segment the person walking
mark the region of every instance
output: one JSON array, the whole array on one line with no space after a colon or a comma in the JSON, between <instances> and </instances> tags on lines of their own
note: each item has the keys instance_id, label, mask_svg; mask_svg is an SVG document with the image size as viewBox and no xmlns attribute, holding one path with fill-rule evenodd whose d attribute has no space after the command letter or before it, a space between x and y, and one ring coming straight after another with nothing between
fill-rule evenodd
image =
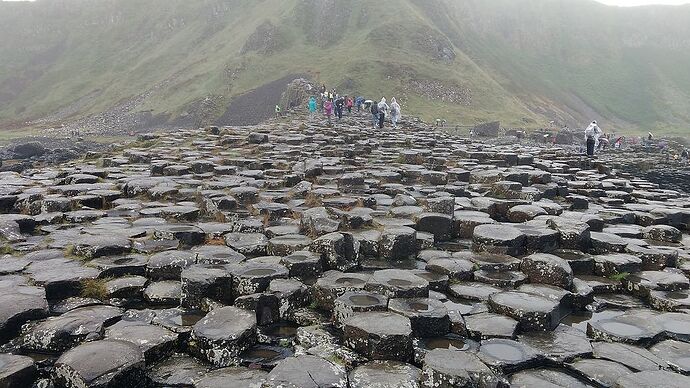
<instances>
[{"instance_id":1,"label":"person walking","mask_svg":"<svg viewBox=\"0 0 690 388\"><path fill-rule=\"evenodd\" d=\"M317 108L317 102L315 97L311 96L308 103L309 119L312 120L314 119L316 114Z\"/></svg>"},{"instance_id":2,"label":"person walking","mask_svg":"<svg viewBox=\"0 0 690 388\"><path fill-rule=\"evenodd\" d=\"M345 105L348 111L348 115L351 115L352 111L353 103L353 99L348 96L346 96L345 99Z\"/></svg>"},{"instance_id":3,"label":"person walking","mask_svg":"<svg viewBox=\"0 0 690 388\"><path fill-rule=\"evenodd\" d=\"M585 137L587 149L587 156L592 157L594 154L595 149L598 142L598 139L602 132L598 125L596 121L593 121L585 130Z\"/></svg>"},{"instance_id":4,"label":"person walking","mask_svg":"<svg viewBox=\"0 0 690 388\"><path fill-rule=\"evenodd\" d=\"M365 99L361 96L357 96L355 100L355 104L357 109L357 112L360 113L364 104Z\"/></svg>"},{"instance_id":5,"label":"person walking","mask_svg":"<svg viewBox=\"0 0 690 388\"><path fill-rule=\"evenodd\" d=\"M377 106L379 114L378 125L379 125L379 129L383 129L384 128L384 124L387 113L390 109L389 105L387 104L386 99L387 98L383 97Z\"/></svg>"},{"instance_id":6,"label":"person walking","mask_svg":"<svg viewBox=\"0 0 690 388\"><path fill-rule=\"evenodd\" d=\"M378 104L377 104L372 101L371 102L370 106L370 110L372 117L372 127L375 129L377 125L379 120L379 115Z\"/></svg>"},{"instance_id":7,"label":"person walking","mask_svg":"<svg viewBox=\"0 0 690 388\"><path fill-rule=\"evenodd\" d=\"M391 111L391 119L393 126L394 129L397 129L397 122L400 120L401 116L401 108L396 99L397 98L392 98L390 107Z\"/></svg>"},{"instance_id":8,"label":"person walking","mask_svg":"<svg viewBox=\"0 0 690 388\"><path fill-rule=\"evenodd\" d=\"M281 107L277 104L276 103L275 110L275 115L276 119L280 117L281 117Z\"/></svg>"},{"instance_id":9,"label":"person walking","mask_svg":"<svg viewBox=\"0 0 690 388\"><path fill-rule=\"evenodd\" d=\"M345 99L342 97L338 97L335 101L335 112L336 116L340 121L342 118L343 110L345 106Z\"/></svg>"},{"instance_id":10,"label":"person walking","mask_svg":"<svg viewBox=\"0 0 690 388\"><path fill-rule=\"evenodd\" d=\"M327 100L324 105L324 112L328 119L328 123L331 124L331 117L333 113L333 101L331 100Z\"/></svg>"}]
</instances>

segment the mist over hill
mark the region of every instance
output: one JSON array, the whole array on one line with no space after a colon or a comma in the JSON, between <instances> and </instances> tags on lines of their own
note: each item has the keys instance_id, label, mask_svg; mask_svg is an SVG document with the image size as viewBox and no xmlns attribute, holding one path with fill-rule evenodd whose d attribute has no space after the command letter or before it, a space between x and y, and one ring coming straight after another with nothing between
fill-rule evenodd
<instances>
[{"instance_id":1,"label":"mist over hill","mask_svg":"<svg viewBox=\"0 0 690 388\"><path fill-rule=\"evenodd\" d=\"M395 96L403 102L404 113L430 119L442 117L450 122L469 125L498 119L507 127L543 127L553 121L558 125L580 126L594 118L602 121L605 127L631 131L651 130L686 135L690 128L690 6L617 8L585 0L387 0L376 1L296 0L40 0L36 2L0 2L0 122L8 126L51 125L92 117L112 125L177 125L219 121L237 96L294 75L306 75L346 93L372 97ZM274 104L275 95L261 95L254 104Z\"/></svg>"}]
</instances>

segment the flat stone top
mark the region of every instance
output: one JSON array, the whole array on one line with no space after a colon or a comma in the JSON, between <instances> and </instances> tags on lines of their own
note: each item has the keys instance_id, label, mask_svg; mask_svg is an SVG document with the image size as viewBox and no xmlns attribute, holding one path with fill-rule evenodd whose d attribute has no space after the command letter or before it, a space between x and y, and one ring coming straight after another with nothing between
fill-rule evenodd
<instances>
[{"instance_id":1,"label":"flat stone top","mask_svg":"<svg viewBox=\"0 0 690 388\"><path fill-rule=\"evenodd\" d=\"M410 320L404 316L388 312L368 312L364 313L356 314L344 320L345 327L349 326L357 328L373 334L382 335L394 335L409 336L412 332Z\"/></svg>"},{"instance_id":2,"label":"flat stone top","mask_svg":"<svg viewBox=\"0 0 690 388\"><path fill-rule=\"evenodd\" d=\"M143 362L144 358L143 353L138 346L130 342L115 340L100 340L102 341L88 342L78 346L66 352L56 361L56 365L64 364L77 372L87 383L91 383L103 376L114 371L126 368Z\"/></svg>"},{"instance_id":3,"label":"flat stone top","mask_svg":"<svg viewBox=\"0 0 690 388\"><path fill-rule=\"evenodd\" d=\"M535 311L548 313L553 311L558 305L558 301L554 301L544 297L519 291L509 291L490 295L489 299L499 305L506 306L517 310L530 311Z\"/></svg>"},{"instance_id":4,"label":"flat stone top","mask_svg":"<svg viewBox=\"0 0 690 388\"><path fill-rule=\"evenodd\" d=\"M231 306L226 306L212 311L194 325L193 330L196 335L213 340L233 340L238 338L246 332L256 328L256 316L251 312Z\"/></svg>"},{"instance_id":5,"label":"flat stone top","mask_svg":"<svg viewBox=\"0 0 690 388\"><path fill-rule=\"evenodd\" d=\"M435 349L428 352L424 359L424 365L436 371L452 376L459 376L468 375L468 372L481 373L491 373L489 369L485 364L481 362L477 356L469 352L446 349Z\"/></svg>"}]
</instances>

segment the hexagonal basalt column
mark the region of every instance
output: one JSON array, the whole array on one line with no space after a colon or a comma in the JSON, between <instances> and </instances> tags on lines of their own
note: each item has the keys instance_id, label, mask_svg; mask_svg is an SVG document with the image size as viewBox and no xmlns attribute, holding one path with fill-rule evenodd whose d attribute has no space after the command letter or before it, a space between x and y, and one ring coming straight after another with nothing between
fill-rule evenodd
<instances>
[{"instance_id":1,"label":"hexagonal basalt column","mask_svg":"<svg viewBox=\"0 0 690 388\"><path fill-rule=\"evenodd\" d=\"M411 359L413 351L411 339L412 331L409 318L396 314L385 312L368 312L353 315L344 321L344 337L345 345L372 360L393 360L406 361Z\"/></svg>"},{"instance_id":2,"label":"hexagonal basalt column","mask_svg":"<svg viewBox=\"0 0 690 388\"><path fill-rule=\"evenodd\" d=\"M385 312L388 308L388 297L378 294L365 291L355 291L353 292L346 292L335 300L333 310L333 318L336 326L342 328L344 321L355 314L369 312Z\"/></svg>"},{"instance_id":3,"label":"hexagonal basalt column","mask_svg":"<svg viewBox=\"0 0 690 388\"><path fill-rule=\"evenodd\" d=\"M256 343L256 318L253 313L231 306L215 309L209 313L194 325L189 343L191 352L202 359L218 367L225 367L237 364L239 354Z\"/></svg>"},{"instance_id":4,"label":"hexagonal basalt column","mask_svg":"<svg viewBox=\"0 0 690 388\"><path fill-rule=\"evenodd\" d=\"M376 271L366 285L364 289L394 298L405 298L428 297L429 282L424 279L416 275L411 271L394 269Z\"/></svg>"},{"instance_id":5,"label":"hexagonal basalt column","mask_svg":"<svg viewBox=\"0 0 690 388\"><path fill-rule=\"evenodd\" d=\"M389 303L389 309L393 312L400 314L409 318L414 335L420 337L440 337L446 335L450 330L450 321L447 310L443 302L434 299L424 298L413 298L411 299L392 299Z\"/></svg>"}]
</instances>

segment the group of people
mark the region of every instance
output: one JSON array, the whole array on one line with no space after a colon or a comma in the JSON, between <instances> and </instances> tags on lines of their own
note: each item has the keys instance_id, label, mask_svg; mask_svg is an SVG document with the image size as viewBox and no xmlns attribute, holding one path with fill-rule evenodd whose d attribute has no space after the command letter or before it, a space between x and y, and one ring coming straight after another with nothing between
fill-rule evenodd
<instances>
[{"instance_id":1,"label":"group of people","mask_svg":"<svg viewBox=\"0 0 690 388\"><path fill-rule=\"evenodd\" d=\"M367 100L363 97L359 97L353 98L347 95L341 96L337 94L336 89L328 91L325 85L322 85L319 99L315 96L311 96L308 102L308 110L310 119L313 120L316 116L319 110L328 118L328 122L331 123L331 117L335 116L338 120L342 119L344 111L347 110L348 114L352 114L353 108L357 108L357 112L361 112L363 109L371 113L373 127L383 128L386 118L390 117L393 127L397 129L397 125L401 117L401 107L394 97L389 106L386 99L382 98L378 104L371 100Z\"/></svg>"},{"instance_id":2,"label":"group of people","mask_svg":"<svg viewBox=\"0 0 690 388\"><path fill-rule=\"evenodd\" d=\"M605 149L606 147L610 145L611 139L603 134L603 132L596 122L598 121L593 121L585 130L586 154L590 157L594 156L595 151L601 148ZM680 160L681 164L685 165L690 162L690 150L684 147L681 151L679 156L675 156ZM615 149L619 149L623 146L624 136L620 136L613 142L613 146ZM653 144L654 136L650 131L646 138L646 145ZM660 142L659 146L662 151L668 146L665 142ZM634 140L632 144L636 144Z\"/></svg>"},{"instance_id":3,"label":"group of people","mask_svg":"<svg viewBox=\"0 0 690 388\"><path fill-rule=\"evenodd\" d=\"M372 126L375 128L383 128L385 120L389 115L394 129L397 129L397 124L401 117L401 107L395 98L393 97L389 106L385 97L384 97L377 103L371 102L369 107L372 117Z\"/></svg>"}]
</instances>

